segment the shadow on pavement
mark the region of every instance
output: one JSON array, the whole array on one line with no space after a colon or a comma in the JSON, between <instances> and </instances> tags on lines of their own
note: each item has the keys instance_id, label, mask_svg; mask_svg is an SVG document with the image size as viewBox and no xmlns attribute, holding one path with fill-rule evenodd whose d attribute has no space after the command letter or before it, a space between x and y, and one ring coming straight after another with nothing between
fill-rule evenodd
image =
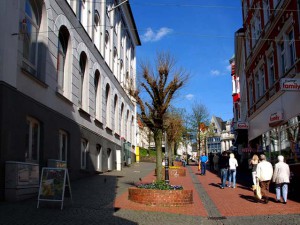
<instances>
[{"instance_id":1,"label":"shadow on pavement","mask_svg":"<svg viewBox=\"0 0 300 225\"><path fill-rule=\"evenodd\" d=\"M65 198L64 204L64 208L60 211L60 203L46 202L41 202L39 208L37 208L37 199L31 199L19 202L0 202L0 211L1 225L21 225L44 224L42 225L53 224L70 224L75 225L83 224L96 225L103 224L108 225L112 224L133 225L138 225L135 222L115 216L114 213L120 209L114 208L114 201L116 197L118 179L121 178L117 176L97 175L91 177L85 178L71 182L71 188L73 199Z\"/></svg>"}]
</instances>

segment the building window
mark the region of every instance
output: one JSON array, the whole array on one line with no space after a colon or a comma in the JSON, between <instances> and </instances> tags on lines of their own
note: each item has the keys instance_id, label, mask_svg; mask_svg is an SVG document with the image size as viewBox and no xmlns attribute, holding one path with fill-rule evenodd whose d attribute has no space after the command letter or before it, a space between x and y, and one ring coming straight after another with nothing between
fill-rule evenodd
<instances>
[{"instance_id":1,"label":"building window","mask_svg":"<svg viewBox=\"0 0 300 225\"><path fill-rule=\"evenodd\" d=\"M102 170L101 166L102 162L102 146L100 144L96 144L97 161L97 171L101 171Z\"/></svg>"},{"instance_id":2,"label":"building window","mask_svg":"<svg viewBox=\"0 0 300 225\"><path fill-rule=\"evenodd\" d=\"M99 70L96 70L94 79L94 83L95 99L95 116L98 120L101 116L101 89L100 74Z\"/></svg>"},{"instance_id":3,"label":"building window","mask_svg":"<svg viewBox=\"0 0 300 225\"><path fill-rule=\"evenodd\" d=\"M250 36L249 31L247 31L246 36L246 57L248 58L250 54Z\"/></svg>"},{"instance_id":4,"label":"building window","mask_svg":"<svg viewBox=\"0 0 300 225\"><path fill-rule=\"evenodd\" d=\"M39 28L41 20L41 8L37 1L35 0L26 0L25 3L25 17L23 21L22 22L22 29L24 33L23 46L23 65L24 69L28 71L30 73L35 76L37 76L37 66L38 44L38 40Z\"/></svg>"},{"instance_id":5,"label":"building window","mask_svg":"<svg viewBox=\"0 0 300 225\"><path fill-rule=\"evenodd\" d=\"M116 78L119 79L118 76L118 52L116 47L114 47L113 58L114 59L113 64L113 72Z\"/></svg>"},{"instance_id":6,"label":"building window","mask_svg":"<svg viewBox=\"0 0 300 225\"><path fill-rule=\"evenodd\" d=\"M40 139L40 123L36 119L29 117L27 119L27 126L26 141L25 156L25 160L31 162L37 162L39 161L39 157Z\"/></svg>"},{"instance_id":7,"label":"building window","mask_svg":"<svg viewBox=\"0 0 300 225\"><path fill-rule=\"evenodd\" d=\"M120 127L121 125L121 132L120 130L121 136L125 137L123 136L125 136L124 133L124 105L122 102L121 107L121 112L120 116L121 122Z\"/></svg>"},{"instance_id":8,"label":"building window","mask_svg":"<svg viewBox=\"0 0 300 225\"><path fill-rule=\"evenodd\" d=\"M68 66L67 60L67 55L69 39L70 36L68 31L66 27L64 26L62 26L59 31L58 46L57 65L57 74L58 90L64 91L64 84L66 75L67 77L66 73Z\"/></svg>"},{"instance_id":9,"label":"building window","mask_svg":"<svg viewBox=\"0 0 300 225\"><path fill-rule=\"evenodd\" d=\"M263 0L263 6L264 20L264 24L265 26L268 22L270 17L270 7L269 0Z\"/></svg>"},{"instance_id":10,"label":"building window","mask_svg":"<svg viewBox=\"0 0 300 225\"><path fill-rule=\"evenodd\" d=\"M88 141L85 139L81 139L81 169L87 169L87 162L88 146Z\"/></svg>"},{"instance_id":11,"label":"building window","mask_svg":"<svg viewBox=\"0 0 300 225\"><path fill-rule=\"evenodd\" d=\"M108 83L106 86L105 96L106 116L106 126L110 128L111 123L110 122L110 105L111 107L110 102L110 87Z\"/></svg>"},{"instance_id":12,"label":"building window","mask_svg":"<svg viewBox=\"0 0 300 225\"><path fill-rule=\"evenodd\" d=\"M79 94L78 102L80 107L84 108L85 103L86 103L85 99L85 95L84 95L86 90L84 90L85 82L86 75L85 74L87 70L86 68L87 66L87 57L85 53L83 51L80 55L79 65L80 67L79 76L79 91L78 96Z\"/></svg>"},{"instance_id":13,"label":"building window","mask_svg":"<svg viewBox=\"0 0 300 225\"><path fill-rule=\"evenodd\" d=\"M95 9L94 16L94 32L93 34L94 36L93 40L95 45L98 49L99 51L100 49L100 16L98 11L96 10Z\"/></svg>"},{"instance_id":14,"label":"building window","mask_svg":"<svg viewBox=\"0 0 300 225\"><path fill-rule=\"evenodd\" d=\"M118 112L119 114L118 109L118 97L119 96L115 95L114 100L114 129L116 133L119 133L118 124L119 124L118 117L119 119Z\"/></svg>"},{"instance_id":15,"label":"building window","mask_svg":"<svg viewBox=\"0 0 300 225\"><path fill-rule=\"evenodd\" d=\"M253 106L254 102L253 95L253 83L252 79L249 83L248 96L249 94L249 103L250 107Z\"/></svg>"},{"instance_id":16,"label":"building window","mask_svg":"<svg viewBox=\"0 0 300 225\"><path fill-rule=\"evenodd\" d=\"M285 67L286 69L285 60L285 48L283 40L282 42L280 42L278 47L279 57L280 75L279 73L280 77L282 77L285 73Z\"/></svg>"},{"instance_id":17,"label":"building window","mask_svg":"<svg viewBox=\"0 0 300 225\"><path fill-rule=\"evenodd\" d=\"M296 56L295 55L295 46L294 31L292 30L287 34L288 42L288 51L289 51L288 55L289 59L288 57L290 67L292 67L294 65Z\"/></svg>"},{"instance_id":18,"label":"building window","mask_svg":"<svg viewBox=\"0 0 300 225\"><path fill-rule=\"evenodd\" d=\"M67 157L68 141L68 135L65 131L61 130L59 132L59 160L66 161L67 161Z\"/></svg>"},{"instance_id":19,"label":"building window","mask_svg":"<svg viewBox=\"0 0 300 225\"><path fill-rule=\"evenodd\" d=\"M274 85L275 81L275 77L274 64L274 59L273 55L272 55L268 57L268 68L269 84L269 88L270 88Z\"/></svg>"},{"instance_id":20,"label":"building window","mask_svg":"<svg viewBox=\"0 0 300 225\"><path fill-rule=\"evenodd\" d=\"M79 0L79 6L78 17L83 26L86 27L87 25L87 9L86 0Z\"/></svg>"},{"instance_id":21,"label":"building window","mask_svg":"<svg viewBox=\"0 0 300 225\"><path fill-rule=\"evenodd\" d=\"M110 64L110 43L109 39L110 39L109 33L110 32L106 31L105 36L105 61L106 61L109 66Z\"/></svg>"},{"instance_id":22,"label":"building window","mask_svg":"<svg viewBox=\"0 0 300 225\"><path fill-rule=\"evenodd\" d=\"M265 79L264 67L262 66L259 70L260 87L260 96L263 96L265 93L266 92Z\"/></svg>"}]
</instances>

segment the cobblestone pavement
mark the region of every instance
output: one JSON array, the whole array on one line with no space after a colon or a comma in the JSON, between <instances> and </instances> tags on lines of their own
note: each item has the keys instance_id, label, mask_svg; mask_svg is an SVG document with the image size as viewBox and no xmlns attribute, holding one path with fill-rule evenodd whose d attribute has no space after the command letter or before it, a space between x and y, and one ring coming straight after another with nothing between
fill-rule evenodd
<instances>
[{"instance_id":1,"label":"cobblestone pavement","mask_svg":"<svg viewBox=\"0 0 300 225\"><path fill-rule=\"evenodd\" d=\"M79 225L83 224L92 225L110 224L131 225L139 224L140 225L180 225L201 224L205 225L218 224L241 224L245 225L256 224L300 224L300 201L289 200L287 205L279 204L272 201L267 204L256 203L253 199L251 191L246 187L238 183L236 189L229 188L221 189L218 186L219 178L215 174L208 171L206 176L199 176L196 166L191 165L187 167L187 176L183 178L172 178L170 183L179 184L183 184L184 188L192 188L194 192L194 204L184 207L161 207L145 206L135 203L130 202L127 197L127 188L140 180L150 180L154 178L153 173L155 165L152 163L136 163L128 167L123 168L122 171L114 171L71 182L71 186L73 199L67 198L65 200L63 210L60 210L60 204L55 203L41 202L39 208L37 208L37 199L32 199L14 203L8 202L0 202L0 225L55 225L60 224L65 225Z\"/></svg>"}]
</instances>

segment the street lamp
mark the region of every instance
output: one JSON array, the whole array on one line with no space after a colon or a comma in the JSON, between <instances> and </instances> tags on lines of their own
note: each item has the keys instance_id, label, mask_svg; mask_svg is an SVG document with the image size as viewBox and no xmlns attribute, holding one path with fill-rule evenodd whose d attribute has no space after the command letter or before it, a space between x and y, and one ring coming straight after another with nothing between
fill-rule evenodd
<instances>
[{"instance_id":1,"label":"street lamp","mask_svg":"<svg viewBox=\"0 0 300 225\"><path fill-rule=\"evenodd\" d=\"M167 141L167 135L166 130L164 135L165 137L165 183L168 184L169 184L169 161L168 156Z\"/></svg>"}]
</instances>

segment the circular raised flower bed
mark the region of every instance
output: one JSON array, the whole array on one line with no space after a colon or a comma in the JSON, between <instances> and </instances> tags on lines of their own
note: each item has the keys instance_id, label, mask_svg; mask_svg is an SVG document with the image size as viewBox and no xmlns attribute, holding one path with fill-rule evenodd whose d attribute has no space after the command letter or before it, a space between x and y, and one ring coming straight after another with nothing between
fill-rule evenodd
<instances>
[{"instance_id":1,"label":"circular raised flower bed","mask_svg":"<svg viewBox=\"0 0 300 225\"><path fill-rule=\"evenodd\" d=\"M129 194L128 199L134 202L135 202L147 205L164 206L182 206L193 203L193 190L163 190L149 189L133 187L129 187Z\"/></svg>"}]
</instances>

